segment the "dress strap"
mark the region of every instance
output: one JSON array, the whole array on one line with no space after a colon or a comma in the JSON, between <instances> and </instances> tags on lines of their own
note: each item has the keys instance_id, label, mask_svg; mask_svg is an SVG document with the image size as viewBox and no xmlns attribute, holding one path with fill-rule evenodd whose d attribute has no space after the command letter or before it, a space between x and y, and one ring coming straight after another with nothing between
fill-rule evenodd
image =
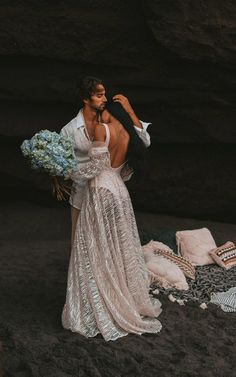
<instances>
[{"instance_id":1,"label":"dress strap","mask_svg":"<svg viewBox=\"0 0 236 377\"><path fill-rule=\"evenodd\" d=\"M107 147L108 147L110 140L110 131L108 125L104 123L101 123L104 125L106 133L106 138L105 143Z\"/></svg>"}]
</instances>

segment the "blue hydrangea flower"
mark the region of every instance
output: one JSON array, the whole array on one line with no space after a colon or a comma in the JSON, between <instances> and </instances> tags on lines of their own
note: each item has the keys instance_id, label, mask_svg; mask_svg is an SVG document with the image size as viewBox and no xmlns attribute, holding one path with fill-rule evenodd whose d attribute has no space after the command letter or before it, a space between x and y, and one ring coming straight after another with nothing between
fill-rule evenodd
<instances>
[{"instance_id":1,"label":"blue hydrangea flower","mask_svg":"<svg viewBox=\"0 0 236 377\"><path fill-rule=\"evenodd\" d=\"M48 173L53 176L59 176L68 177L72 173L76 166L75 158L74 153L72 142L69 138L66 138L55 132L52 132L48 130L42 130L34 135L30 140L24 140L21 146L21 150L24 156L29 159L32 168L38 170L44 171Z\"/></svg>"}]
</instances>

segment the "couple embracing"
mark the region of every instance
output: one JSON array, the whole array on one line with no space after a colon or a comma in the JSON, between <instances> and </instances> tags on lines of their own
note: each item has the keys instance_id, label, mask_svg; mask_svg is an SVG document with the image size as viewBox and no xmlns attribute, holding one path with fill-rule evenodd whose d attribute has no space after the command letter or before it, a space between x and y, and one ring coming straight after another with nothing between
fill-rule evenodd
<instances>
[{"instance_id":1,"label":"couple embracing","mask_svg":"<svg viewBox=\"0 0 236 377\"><path fill-rule=\"evenodd\" d=\"M61 130L61 134L71 138L73 142L75 154L78 164L76 172L72 176L73 184L70 198L72 226L71 245L71 251L68 274L66 300L62 315L62 322L64 327L87 337L93 337L100 333L107 340L115 340L130 333L139 334L160 332L161 324L157 318L161 311L161 305L159 301L149 296L149 277L145 263L137 228L131 200L124 181L129 179L133 171L137 171L145 154L146 147L150 145L150 138L146 130L149 123L142 122L138 119L127 98L120 94L114 96L111 102L107 103L105 88L102 80L92 77L86 77L82 80L79 91L83 106L76 117Z\"/></svg>"}]
</instances>

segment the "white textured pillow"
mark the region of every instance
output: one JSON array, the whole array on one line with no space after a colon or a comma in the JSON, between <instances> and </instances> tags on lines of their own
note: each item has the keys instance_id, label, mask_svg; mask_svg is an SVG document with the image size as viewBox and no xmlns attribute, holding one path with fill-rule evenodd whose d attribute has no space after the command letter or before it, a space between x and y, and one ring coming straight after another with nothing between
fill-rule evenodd
<instances>
[{"instance_id":1,"label":"white textured pillow","mask_svg":"<svg viewBox=\"0 0 236 377\"><path fill-rule=\"evenodd\" d=\"M194 265L205 265L215 263L211 257L209 253L211 250L216 248L216 244L209 229L205 228L200 228L202 229L188 230L180 231L176 232L176 240L178 247L178 253L188 260Z\"/></svg>"},{"instance_id":2,"label":"white textured pillow","mask_svg":"<svg viewBox=\"0 0 236 377\"><path fill-rule=\"evenodd\" d=\"M146 265L148 269L151 282L158 282L162 287L166 288L175 288L181 290L188 290L189 286L188 285L184 274L180 268L174 263L162 256L154 254L153 249L151 242L148 244L143 246L144 257L145 259ZM161 243L156 242L162 248L170 251L169 247Z\"/></svg>"}]
</instances>

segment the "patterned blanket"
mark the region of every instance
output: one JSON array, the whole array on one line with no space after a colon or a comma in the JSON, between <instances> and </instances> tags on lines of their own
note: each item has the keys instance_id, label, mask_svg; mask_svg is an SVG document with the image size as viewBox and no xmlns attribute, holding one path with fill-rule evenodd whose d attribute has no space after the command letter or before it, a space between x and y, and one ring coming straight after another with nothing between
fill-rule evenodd
<instances>
[{"instance_id":1,"label":"patterned blanket","mask_svg":"<svg viewBox=\"0 0 236 377\"><path fill-rule=\"evenodd\" d=\"M236 266L229 270L226 270L214 264L210 265L196 267L196 276L195 281L187 278L187 281L189 285L189 291L181 291L174 289L165 289L160 287L156 284L151 285L151 292L158 288L160 292L167 295L171 294L178 299L185 299L188 301L196 301L200 304L204 302L206 303L210 301L210 296L212 292L225 292L230 288L236 286Z\"/></svg>"}]
</instances>

